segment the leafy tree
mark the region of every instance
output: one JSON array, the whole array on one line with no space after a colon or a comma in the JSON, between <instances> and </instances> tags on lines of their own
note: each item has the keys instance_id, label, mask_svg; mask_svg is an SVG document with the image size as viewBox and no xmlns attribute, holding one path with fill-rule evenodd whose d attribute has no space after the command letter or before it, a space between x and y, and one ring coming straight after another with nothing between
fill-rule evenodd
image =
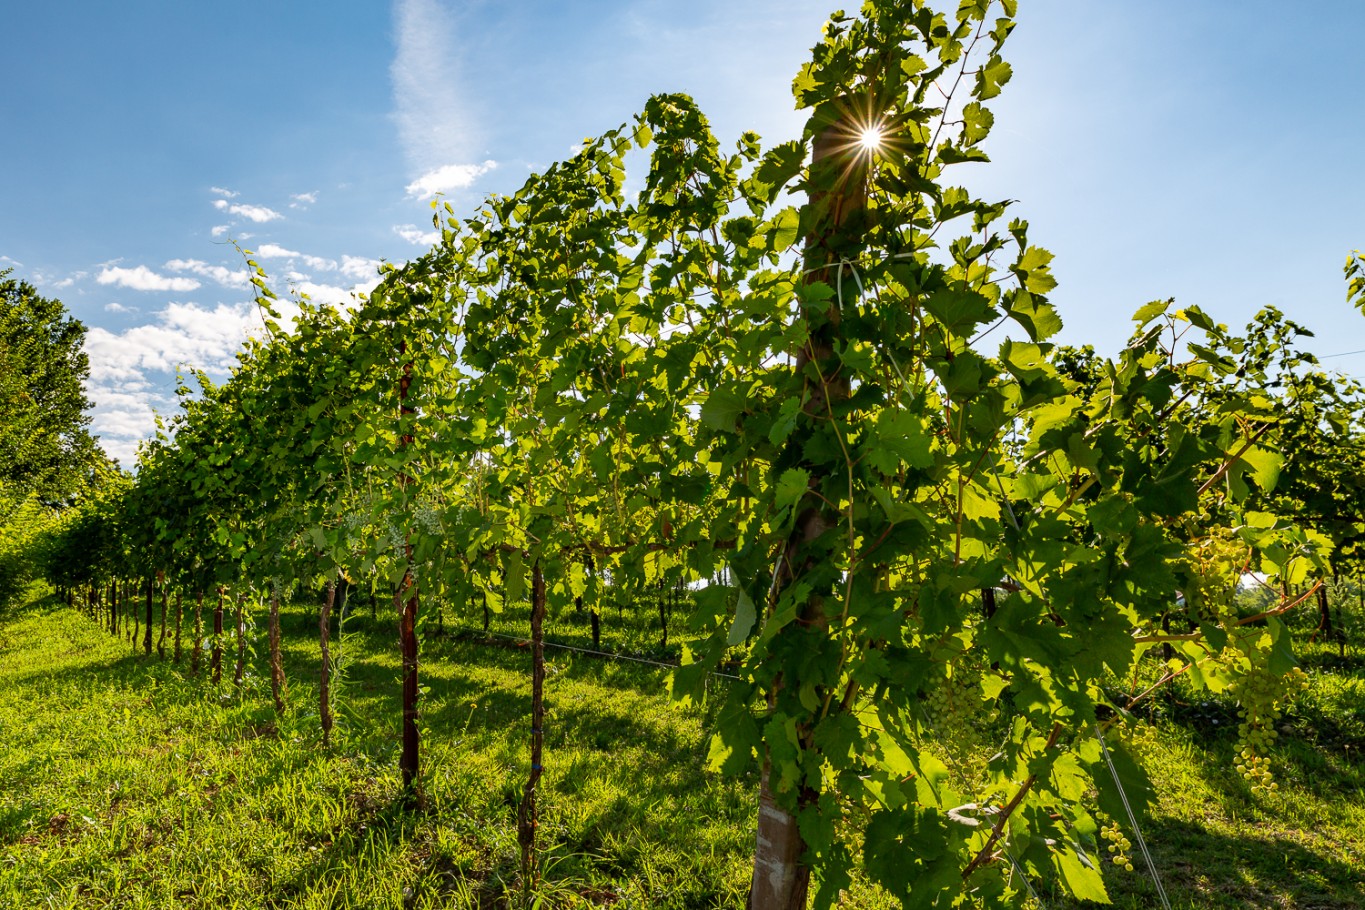
<instances>
[{"instance_id":1,"label":"leafy tree","mask_svg":"<svg viewBox=\"0 0 1365 910\"><path fill-rule=\"evenodd\" d=\"M102 459L87 428L90 419L85 413L91 404L83 389L90 369L83 348L86 326L69 316L61 301L40 296L31 284L11 277L8 270L0 272L0 481L20 494L33 493L47 500L63 500L89 482L91 467Z\"/></svg>"}]
</instances>

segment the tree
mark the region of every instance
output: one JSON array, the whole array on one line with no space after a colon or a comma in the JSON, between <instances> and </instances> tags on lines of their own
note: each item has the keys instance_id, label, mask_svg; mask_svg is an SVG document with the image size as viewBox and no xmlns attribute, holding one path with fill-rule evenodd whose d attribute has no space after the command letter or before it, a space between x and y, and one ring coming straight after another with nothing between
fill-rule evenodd
<instances>
[{"instance_id":1,"label":"tree","mask_svg":"<svg viewBox=\"0 0 1365 910\"><path fill-rule=\"evenodd\" d=\"M9 276L9 270L0 271L0 482L17 495L35 494L44 500L64 500L87 484L92 466L102 460L87 429L90 419L85 413L91 405L83 387L89 373L88 357L82 349L87 327L69 316L61 301L40 296L32 285Z\"/></svg>"}]
</instances>

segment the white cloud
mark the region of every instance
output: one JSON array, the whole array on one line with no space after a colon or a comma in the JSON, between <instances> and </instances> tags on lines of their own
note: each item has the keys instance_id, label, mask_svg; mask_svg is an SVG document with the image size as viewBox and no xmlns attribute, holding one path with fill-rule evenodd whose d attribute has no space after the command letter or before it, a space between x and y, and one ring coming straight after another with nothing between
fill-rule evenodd
<instances>
[{"instance_id":1,"label":"white cloud","mask_svg":"<svg viewBox=\"0 0 1365 910\"><path fill-rule=\"evenodd\" d=\"M335 260L314 256L291 250L274 243L267 243L262 245L254 251L256 255L262 258L274 258L300 261L312 269L322 271L335 271L339 267Z\"/></svg>"},{"instance_id":2,"label":"white cloud","mask_svg":"<svg viewBox=\"0 0 1365 910\"><path fill-rule=\"evenodd\" d=\"M242 269L232 269L219 265L211 265L199 260L192 260L172 259L165 264L166 269L179 272L188 271L212 280L225 287L244 288L249 284L249 275Z\"/></svg>"},{"instance_id":3,"label":"white cloud","mask_svg":"<svg viewBox=\"0 0 1365 910\"><path fill-rule=\"evenodd\" d=\"M140 265L132 269L117 267L103 269L96 279L99 284L106 285L112 284L142 291L174 291L181 292L194 290L200 287L200 282L191 278L171 277L163 276L153 272L145 266Z\"/></svg>"},{"instance_id":4,"label":"white cloud","mask_svg":"<svg viewBox=\"0 0 1365 910\"><path fill-rule=\"evenodd\" d=\"M280 213L267 207L258 205L229 203L223 199L213 201L213 206L218 210L242 217L257 223L263 223L279 219L284 216Z\"/></svg>"},{"instance_id":5,"label":"white cloud","mask_svg":"<svg viewBox=\"0 0 1365 910\"><path fill-rule=\"evenodd\" d=\"M407 186L406 191L411 198L426 198L439 193L471 186L478 177L497 167L497 163L492 160L487 160L480 164L455 164L447 165L428 171Z\"/></svg>"},{"instance_id":6,"label":"white cloud","mask_svg":"<svg viewBox=\"0 0 1365 910\"><path fill-rule=\"evenodd\" d=\"M90 362L92 384L101 385L131 381L145 382L145 371L171 371L179 364L188 363L209 371L224 372L233 364L235 354L256 318L254 308L246 303L235 305L220 304L212 309L193 303L173 303L158 313L155 322L131 327L119 333L113 333L101 327L92 327L87 334L86 349Z\"/></svg>"},{"instance_id":7,"label":"white cloud","mask_svg":"<svg viewBox=\"0 0 1365 910\"><path fill-rule=\"evenodd\" d=\"M87 333L85 349L90 361L89 392L92 402L92 428L106 452L128 466L135 465L138 443L155 433L155 413L173 414L177 403L170 389L170 377L178 367L202 369L217 381L224 380L236 363L236 356L248 336L263 333L262 317L251 302L210 306L193 303L172 303L148 318L148 322L119 331L93 326ZM354 295L371 290L379 281L377 274L348 288L313 281L294 271L293 289L317 301L345 308L354 305ZM298 308L287 298L277 303L283 329L290 330ZM343 267L349 276L361 274L363 266L373 271L375 262L357 257L345 257ZM204 270L211 273L216 267L194 260L172 260L167 267L183 267L188 271ZM105 307L111 312L137 312L112 302Z\"/></svg>"},{"instance_id":8,"label":"white cloud","mask_svg":"<svg viewBox=\"0 0 1365 910\"><path fill-rule=\"evenodd\" d=\"M88 273L85 271L77 271L66 277L53 283L52 287L56 289L64 289L72 286L78 281L87 277Z\"/></svg>"},{"instance_id":9,"label":"white cloud","mask_svg":"<svg viewBox=\"0 0 1365 910\"><path fill-rule=\"evenodd\" d=\"M94 326L87 333L85 349L90 361L89 393L93 402L92 429L107 452L127 466L135 464L137 443L155 432L155 411L170 412L176 407L173 395L156 390L167 388L169 375L180 365L202 369L221 380L235 363L235 357L249 331L260 329L260 321L252 304L220 305L210 308L191 303L174 303L157 313L153 321L117 332Z\"/></svg>"},{"instance_id":10,"label":"white cloud","mask_svg":"<svg viewBox=\"0 0 1365 910\"><path fill-rule=\"evenodd\" d=\"M470 155L470 145L476 138L459 89L459 43L456 39L453 17L438 0L395 0L396 55L390 69L400 142L414 172L427 172L449 161Z\"/></svg>"},{"instance_id":11,"label":"white cloud","mask_svg":"<svg viewBox=\"0 0 1365 910\"><path fill-rule=\"evenodd\" d=\"M234 198L240 195L240 193L235 191L215 186L210 188L210 192L221 196L225 198Z\"/></svg>"},{"instance_id":12,"label":"white cloud","mask_svg":"<svg viewBox=\"0 0 1365 910\"><path fill-rule=\"evenodd\" d=\"M349 304L352 298L350 290L335 286L317 283L307 280L295 283L294 287L299 293L307 296L315 302L330 304L334 306L343 306Z\"/></svg>"},{"instance_id":13,"label":"white cloud","mask_svg":"<svg viewBox=\"0 0 1365 910\"><path fill-rule=\"evenodd\" d=\"M220 237L227 233L230 229L230 225L218 225L211 228L211 235L214 237Z\"/></svg>"},{"instance_id":14,"label":"white cloud","mask_svg":"<svg viewBox=\"0 0 1365 910\"><path fill-rule=\"evenodd\" d=\"M296 251L290 250L274 243L263 244L253 251L256 255L262 258L297 258L302 255Z\"/></svg>"},{"instance_id":15,"label":"white cloud","mask_svg":"<svg viewBox=\"0 0 1365 910\"><path fill-rule=\"evenodd\" d=\"M376 277L378 268L381 264L380 260L358 257L343 254L343 260L340 270L343 275L360 280L370 279Z\"/></svg>"},{"instance_id":16,"label":"white cloud","mask_svg":"<svg viewBox=\"0 0 1365 910\"><path fill-rule=\"evenodd\" d=\"M435 230L425 231L414 225L400 225L393 228L395 234L409 243L430 247L440 240L440 232Z\"/></svg>"},{"instance_id":17,"label":"white cloud","mask_svg":"<svg viewBox=\"0 0 1365 910\"><path fill-rule=\"evenodd\" d=\"M103 307L104 311L115 313L130 313L137 312L137 308L131 308L117 302L110 302Z\"/></svg>"},{"instance_id":18,"label":"white cloud","mask_svg":"<svg viewBox=\"0 0 1365 910\"><path fill-rule=\"evenodd\" d=\"M318 194L315 190L307 193L293 194L291 196L290 208L299 208L308 206L316 203Z\"/></svg>"},{"instance_id":19,"label":"white cloud","mask_svg":"<svg viewBox=\"0 0 1365 910\"><path fill-rule=\"evenodd\" d=\"M2 263L21 268L24 267L22 263L6 255L0 255L0 263Z\"/></svg>"}]
</instances>

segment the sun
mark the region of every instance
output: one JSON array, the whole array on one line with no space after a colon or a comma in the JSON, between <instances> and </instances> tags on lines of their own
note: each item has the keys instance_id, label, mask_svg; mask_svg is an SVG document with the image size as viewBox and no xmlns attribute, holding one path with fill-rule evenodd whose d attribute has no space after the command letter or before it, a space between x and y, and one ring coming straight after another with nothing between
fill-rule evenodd
<instances>
[{"instance_id":1,"label":"sun","mask_svg":"<svg viewBox=\"0 0 1365 910\"><path fill-rule=\"evenodd\" d=\"M870 154L875 153L881 149L884 139L884 133L881 125L871 125L862 130L858 138L858 143L862 150Z\"/></svg>"}]
</instances>

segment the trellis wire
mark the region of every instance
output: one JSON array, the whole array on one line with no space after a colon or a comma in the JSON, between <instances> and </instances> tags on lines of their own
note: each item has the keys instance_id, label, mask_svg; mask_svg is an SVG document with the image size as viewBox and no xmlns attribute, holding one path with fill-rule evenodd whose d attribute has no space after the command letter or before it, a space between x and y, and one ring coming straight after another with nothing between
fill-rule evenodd
<instances>
[{"instance_id":1,"label":"trellis wire","mask_svg":"<svg viewBox=\"0 0 1365 910\"><path fill-rule=\"evenodd\" d=\"M1156 886L1163 908L1170 910L1171 906L1155 864L1152 858L1115 766L1102 733L1097 728L1096 732L1105 760L1119 793L1121 800L1139 847Z\"/></svg>"},{"instance_id":2,"label":"trellis wire","mask_svg":"<svg viewBox=\"0 0 1365 910\"><path fill-rule=\"evenodd\" d=\"M617 660L633 662L670 670L680 669L679 665L609 652L601 651L562 644L546 640L543 646L594 656ZM468 635L498 638L521 644L529 644L531 640L494 632L485 632L470 628L456 627L457 631ZM726 679L738 681L741 677L716 671L708 671L708 675Z\"/></svg>"}]
</instances>

